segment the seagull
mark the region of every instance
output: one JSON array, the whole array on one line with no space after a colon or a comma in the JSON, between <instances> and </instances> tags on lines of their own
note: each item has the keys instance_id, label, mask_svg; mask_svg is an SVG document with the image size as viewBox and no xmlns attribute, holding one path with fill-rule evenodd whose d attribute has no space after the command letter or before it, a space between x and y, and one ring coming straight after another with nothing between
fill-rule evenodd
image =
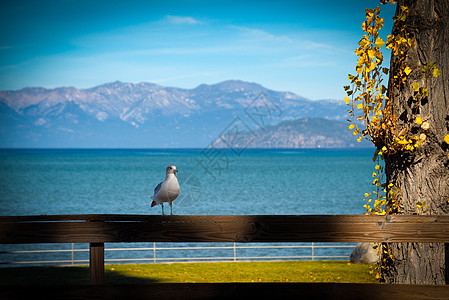
<instances>
[{"instance_id":1,"label":"seagull","mask_svg":"<svg viewBox=\"0 0 449 300\"><path fill-rule=\"evenodd\" d=\"M162 215L164 215L164 211L163 202L169 202L172 216L172 203L178 196L180 192L180 187L177 178L176 173L178 171L175 165L171 165L166 168L166 176L165 180L157 185L154 190L154 194L151 198L153 199L151 206L152 207L156 205L161 204L162 208Z\"/></svg>"}]
</instances>

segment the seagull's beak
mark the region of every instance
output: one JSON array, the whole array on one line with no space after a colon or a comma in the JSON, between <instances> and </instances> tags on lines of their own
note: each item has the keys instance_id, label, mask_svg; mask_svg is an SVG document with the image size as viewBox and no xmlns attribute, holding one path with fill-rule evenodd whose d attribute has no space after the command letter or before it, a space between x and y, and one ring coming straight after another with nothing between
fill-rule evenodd
<instances>
[{"instance_id":1,"label":"seagull's beak","mask_svg":"<svg viewBox=\"0 0 449 300\"><path fill-rule=\"evenodd\" d=\"M180 171L177 169L174 170L175 173Z\"/></svg>"}]
</instances>

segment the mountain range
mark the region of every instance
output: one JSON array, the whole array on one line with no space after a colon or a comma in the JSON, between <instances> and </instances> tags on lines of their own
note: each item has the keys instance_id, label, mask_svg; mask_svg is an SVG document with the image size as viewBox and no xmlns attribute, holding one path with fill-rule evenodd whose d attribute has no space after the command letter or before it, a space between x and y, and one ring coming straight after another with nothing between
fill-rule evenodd
<instances>
[{"instance_id":1,"label":"mountain range","mask_svg":"<svg viewBox=\"0 0 449 300\"><path fill-rule=\"evenodd\" d=\"M318 118L304 118L288 121L284 121L279 124L272 126L268 126L252 131L246 131L241 133L237 136L231 132L220 135L212 144L212 147L219 148L321 148L337 148L360 147L370 147L369 141L363 140L359 144L352 134L348 130L347 124L343 122Z\"/></svg>"},{"instance_id":2,"label":"mountain range","mask_svg":"<svg viewBox=\"0 0 449 300\"><path fill-rule=\"evenodd\" d=\"M147 82L137 83L112 82L87 89L79 89L72 87L63 87L51 89L41 88L26 88L14 91L0 91L0 147L5 148L23 147L68 148L198 148L210 145L225 146L222 141L230 141L229 137L238 133L240 138L250 138L253 147L345 147L358 146L344 122L347 108L343 101L331 100L321 100L313 101L290 92L273 91L258 84L235 80L231 80L209 85L204 84L192 89L166 87ZM227 146L237 146L231 143Z\"/></svg>"}]
</instances>

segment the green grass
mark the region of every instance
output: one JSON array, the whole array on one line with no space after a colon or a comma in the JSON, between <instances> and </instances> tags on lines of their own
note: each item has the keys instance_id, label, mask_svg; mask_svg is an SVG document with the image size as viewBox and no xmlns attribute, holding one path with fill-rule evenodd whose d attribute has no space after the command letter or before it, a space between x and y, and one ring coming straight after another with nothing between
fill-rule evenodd
<instances>
[{"instance_id":1,"label":"green grass","mask_svg":"<svg viewBox=\"0 0 449 300\"><path fill-rule=\"evenodd\" d=\"M105 266L105 283L134 283L157 282L177 283L234 282L341 282L364 283L376 283L375 279L369 275L370 266L362 264L351 264L345 261L285 261L281 262L232 262L198 263L145 264L118 264ZM0 284L4 285L53 284L89 284L89 273L88 266L75 266L73 267L34 267L0 268Z\"/></svg>"}]
</instances>

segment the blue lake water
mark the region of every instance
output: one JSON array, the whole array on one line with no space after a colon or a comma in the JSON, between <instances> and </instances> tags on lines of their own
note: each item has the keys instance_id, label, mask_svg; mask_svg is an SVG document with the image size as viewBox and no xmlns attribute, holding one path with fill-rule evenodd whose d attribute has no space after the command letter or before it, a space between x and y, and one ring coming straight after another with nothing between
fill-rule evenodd
<instances>
[{"instance_id":1,"label":"blue lake water","mask_svg":"<svg viewBox=\"0 0 449 300\"><path fill-rule=\"evenodd\" d=\"M208 148L202 149L40 149L0 150L0 215L79 214L161 214L160 206L150 207L150 198L156 185L164 179L166 166L174 163L180 171L178 175L181 186L181 194L173 203L173 213L179 215L218 215L222 214L243 215L286 214L290 215L313 214L363 214L363 193L372 191L371 176L373 169L373 149L294 149L258 150L254 149L228 150ZM164 212L170 213L167 204Z\"/></svg>"},{"instance_id":2,"label":"blue lake water","mask_svg":"<svg viewBox=\"0 0 449 300\"><path fill-rule=\"evenodd\" d=\"M175 164L180 171L178 175L181 186L181 195L174 202L174 214L182 215L197 214L362 214L363 194L372 190L371 177L373 166L371 149L325 150L315 149L261 150L249 149L236 153L230 150L179 149L121 150L0 150L0 215L58 214L110 214L115 213L138 214L161 214L160 206L150 208L150 197L154 188L165 176L165 166Z\"/></svg>"}]
</instances>

